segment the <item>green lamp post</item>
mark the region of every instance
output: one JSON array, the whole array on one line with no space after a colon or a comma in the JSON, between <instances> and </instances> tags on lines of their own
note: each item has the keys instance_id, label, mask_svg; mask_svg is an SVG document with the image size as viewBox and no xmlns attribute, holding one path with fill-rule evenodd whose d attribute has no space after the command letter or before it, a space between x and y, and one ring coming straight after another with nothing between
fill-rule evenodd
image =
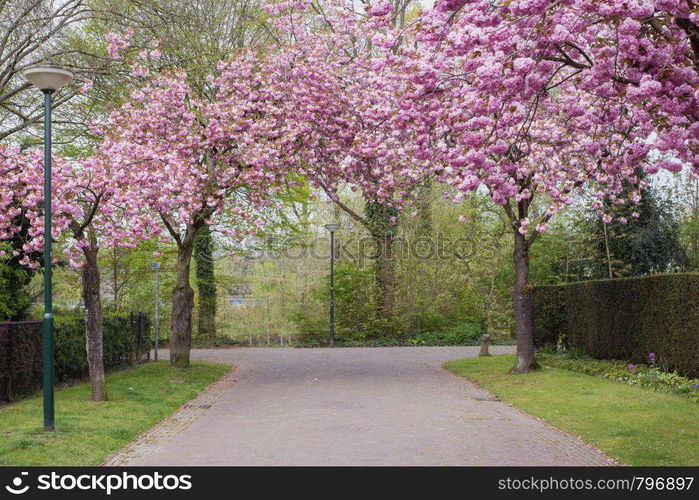
<instances>
[{"instance_id":1,"label":"green lamp post","mask_svg":"<svg viewBox=\"0 0 699 500\"><path fill-rule=\"evenodd\" d=\"M43 391L44 423L45 430L51 431L55 429L54 416L54 340L52 294L52 244L51 231L52 223L51 200L51 120L52 94L73 80L73 74L67 70L53 65L41 65L28 68L23 72L24 78L44 93L44 214L45 218L44 233L44 316L42 333L43 353L42 379Z\"/></svg>"}]
</instances>

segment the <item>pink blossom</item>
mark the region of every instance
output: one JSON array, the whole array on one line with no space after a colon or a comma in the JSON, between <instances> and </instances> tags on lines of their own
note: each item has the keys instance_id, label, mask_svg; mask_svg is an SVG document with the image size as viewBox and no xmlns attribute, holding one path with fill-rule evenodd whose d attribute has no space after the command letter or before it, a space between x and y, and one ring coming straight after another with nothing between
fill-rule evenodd
<instances>
[{"instance_id":1,"label":"pink blossom","mask_svg":"<svg viewBox=\"0 0 699 500\"><path fill-rule=\"evenodd\" d=\"M86 80L82 86L79 91L81 94L86 95L92 87L93 85L93 81L91 80Z\"/></svg>"}]
</instances>

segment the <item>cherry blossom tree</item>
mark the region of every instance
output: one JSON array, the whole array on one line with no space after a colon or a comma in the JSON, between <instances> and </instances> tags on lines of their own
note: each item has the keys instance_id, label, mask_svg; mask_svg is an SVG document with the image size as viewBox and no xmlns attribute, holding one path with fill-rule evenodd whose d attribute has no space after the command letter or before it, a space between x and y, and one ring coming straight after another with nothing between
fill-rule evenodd
<instances>
[{"instance_id":1,"label":"cherry blossom tree","mask_svg":"<svg viewBox=\"0 0 699 500\"><path fill-rule=\"evenodd\" d=\"M513 296L518 361L512 372L524 373L535 366L529 276L529 254L531 246L556 213L573 202L573 195L584 190L592 194L593 205L606 221L611 216L603 212L605 198L616 204L637 204L644 184L638 174L640 168L650 174L662 169L678 171L687 164L697 171L697 127L696 6L693 2L674 0L625 2L578 0L516 0L499 2L485 1L443 0L421 17L416 35L418 44L403 51L402 65L413 85L395 119L416 131L423 123L434 124L430 139L424 138L425 155L438 154L445 163L435 171L440 179L454 186L463 196L478 189L486 190L510 219L514 241L515 278ZM535 221L535 199L549 206Z\"/></svg>"},{"instance_id":2,"label":"cherry blossom tree","mask_svg":"<svg viewBox=\"0 0 699 500\"><path fill-rule=\"evenodd\" d=\"M153 231L154 224L145 212L132 203L118 186L122 180L117 173L112 172L108 158L96 156L77 160L54 157L52 165L53 238L60 240L63 253L73 268L80 269L86 326L86 350L93 401L103 401L107 399L104 381L102 309L100 293L100 276L97 260L100 247L134 247L138 241ZM25 152L15 148L5 148L0 155L0 179L2 207L0 221L0 239L10 239L23 228L16 223L18 217L29 224L29 230L20 253L24 254L20 262L36 270L40 264L31 257L42 254L44 248L43 195L43 153L37 150Z\"/></svg>"},{"instance_id":3,"label":"cherry blossom tree","mask_svg":"<svg viewBox=\"0 0 699 500\"><path fill-rule=\"evenodd\" d=\"M401 41L401 30L410 1L357 3L345 0L317 2L303 1L269 3L265 8L271 19L271 31L278 43L277 49L261 56L259 77L264 86L276 88L282 97L277 108L261 119L269 119L275 128L279 127L281 141L275 140L276 153L289 167L306 176L313 186L322 190L346 214L365 228L374 242L379 293L377 303L379 315L388 320L393 314L394 278L392 250L399 208L411 202L414 188L432 174L424 165L429 158L415 159L413 152L419 150L409 140L411 136L386 125L406 82L394 73L383 71L387 58ZM365 203L364 212L355 210L341 199L340 190L346 186L361 193ZM220 77L223 81L237 78L238 64L234 59L225 66Z\"/></svg>"},{"instance_id":4,"label":"cherry blossom tree","mask_svg":"<svg viewBox=\"0 0 699 500\"><path fill-rule=\"evenodd\" d=\"M105 127L106 137L101 150L115 165L128 189L130 202L151 209L157 216L177 247L177 278L173 296L170 348L171 364L180 367L188 367L191 347L194 293L190 285L190 269L195 237L204 224L210 224L217 218L229 223L221 229L234 237L242 237L264 224L256 211L271 204L266 195L276 188L279 176L273 167L281 164L275 160L275 151L265 144L264 138L270 134L276 137L278 131L259 128L255 118L265 106L273 106L274 99L266 99L264 93L274 89L258 90L259 81L253 70L254 59L240 58L238 85L233 81L225 91L232 104L223 109L219 100L207 100L196 93L188 83L184 71L174 71L152 76L131 94L131 99L111 115ZM224 91L215 89L213 76L211 82L213 95Z\"/></svg>"}]
</instances>

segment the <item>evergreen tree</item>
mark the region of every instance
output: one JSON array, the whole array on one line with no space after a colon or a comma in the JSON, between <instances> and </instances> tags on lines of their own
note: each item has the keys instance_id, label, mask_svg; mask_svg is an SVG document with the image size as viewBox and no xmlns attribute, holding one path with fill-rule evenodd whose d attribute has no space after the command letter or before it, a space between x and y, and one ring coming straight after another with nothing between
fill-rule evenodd
<instances>
[{"instance_id":1,"label":"evergreen tree","mask_svg":"<svg viewBox=\"0 0 699 500\"><path fill-rule=\"evenodd\" d=\"M685 268L688 264L688 260L680 242L680 225L669 203L661 198L654 188L650 187L644 190L640 204L634 207L612 205L609 201L605 201L605 212L613 216L611 223L605 223L598 215L594 216L594 226L595 244L593 250L597 255L594 275L598 278L640 276L650 274L675 271ZM638 217L633 217L633 212L637 212Z\"/></svg>"},{"instance_id":2,"label":"evergreen tree","mask_svg":"<svg viewBox=\"0 0 699 500\"><path fill-rule=\"evenodd\" d=\"M21 214L15 221L15 225L21 225L21 229L12 239L0 244L0 251L4 251L6 257L0 257L0 321L16 321L26 319L30 307L32 302L32 298L28 290L28 286L35 272L19 262L21 257L12 256L14 250L20 250L29 227L29 225Z\"/></svg>"}]
</instances>

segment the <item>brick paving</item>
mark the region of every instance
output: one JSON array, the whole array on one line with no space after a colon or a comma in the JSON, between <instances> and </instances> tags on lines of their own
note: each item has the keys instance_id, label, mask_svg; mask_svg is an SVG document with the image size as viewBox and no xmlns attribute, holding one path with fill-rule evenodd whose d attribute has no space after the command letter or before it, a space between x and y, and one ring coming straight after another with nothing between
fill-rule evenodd
<instances>
[{"instance_id":1,"label":"brick paving","mask_svg":"<svg viewBox=\"0 0 699 500\"><path fill-rule=\"evenodd\" d=\"M445 371L441 366L445 361L478 355L478 347L393 347L385 348L301 349L273 348L254 348L193 350L193 359L222 362L236 365L236 370L214 384L168 419L158 424L105 463L111 465L614 465L613 461L598 450L492 397L490 393ZM512 352L513 347L496 346L491 348L492 353Z\"/></svg>"}]
</instances>

